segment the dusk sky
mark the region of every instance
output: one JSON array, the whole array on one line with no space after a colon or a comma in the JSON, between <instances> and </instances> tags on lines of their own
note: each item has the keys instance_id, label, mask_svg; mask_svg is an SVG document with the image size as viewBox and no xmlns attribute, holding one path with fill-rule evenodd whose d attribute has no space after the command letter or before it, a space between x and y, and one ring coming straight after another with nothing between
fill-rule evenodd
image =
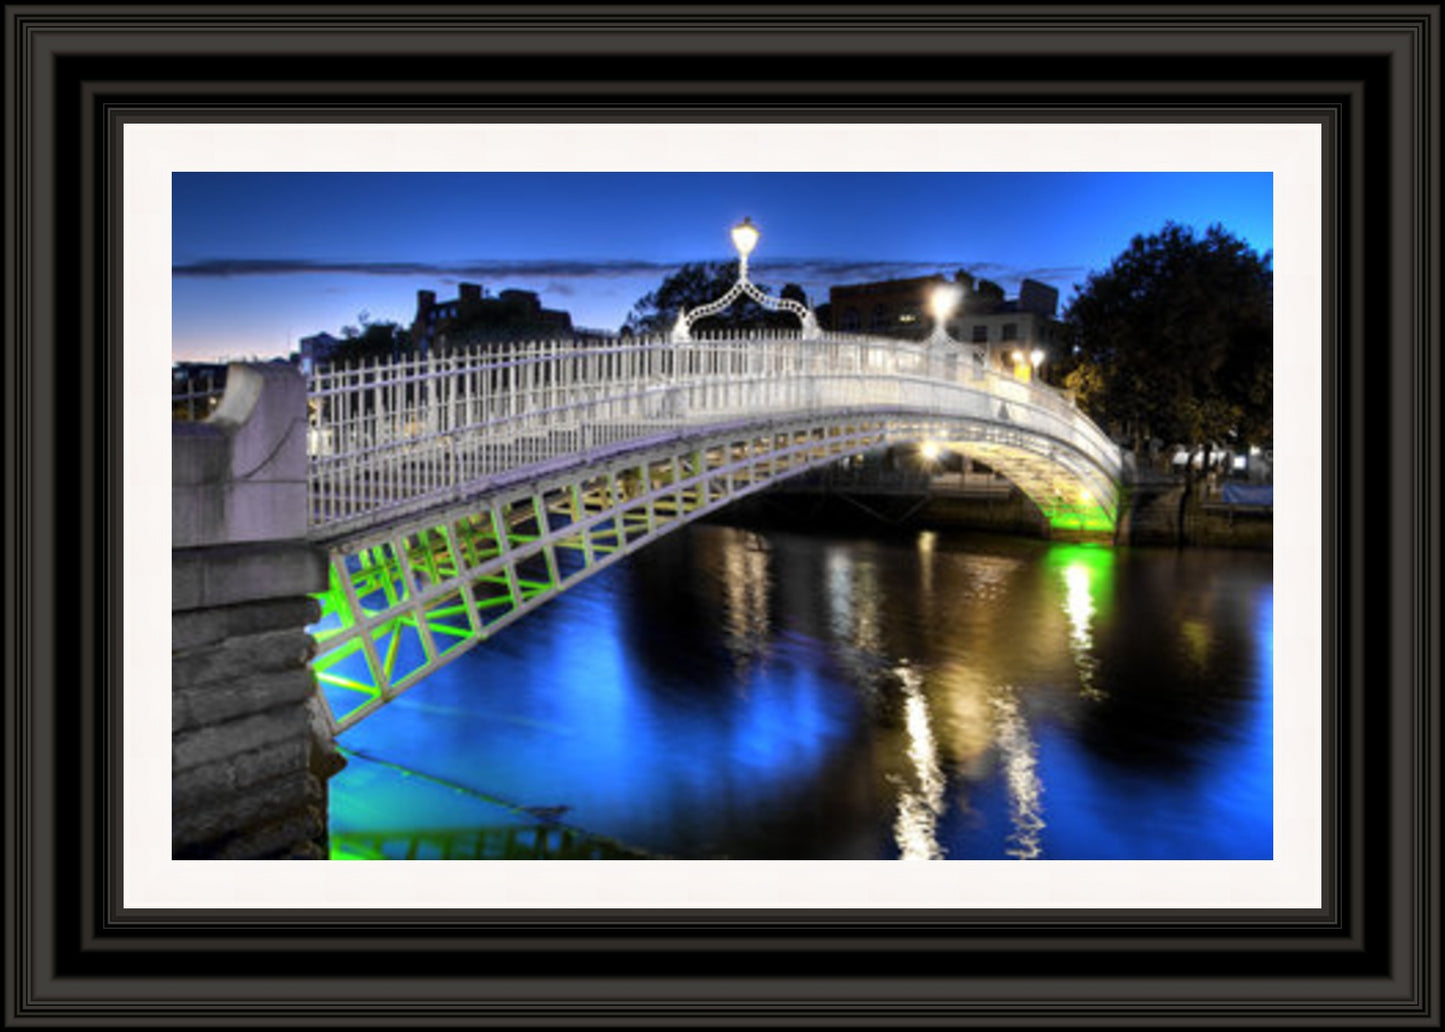
<instances>
[{"instance_id":1,"label":"dusk sky","mask_svg":"<svg viewBox=\"0 0 1445 1032\"><path fill-rule=\"evenodd\" d=\"M511 287L536 291L546 307L569 310L576 326L615 331L635 302L685 262L731 260L729 227L749 215L763 234L751 261L752 278L776 293L786 281L801 284L815 305L826 302L830 285L967 270L1014 293L1025 276L1057 286L1062 309L1090 271L1103 270L1136 234L1156 232L1168 219L1202 229L1217 222L1261 253L1273 250L1272 177L1270 173L790 173L174 173L173 177L173 359L263 358L286 354L300 337L357 324L359 315L410 325L418 289L435 290L442 301L455 296L457 281L479 282L492 293Z\"/></svg>"}]
</instances>

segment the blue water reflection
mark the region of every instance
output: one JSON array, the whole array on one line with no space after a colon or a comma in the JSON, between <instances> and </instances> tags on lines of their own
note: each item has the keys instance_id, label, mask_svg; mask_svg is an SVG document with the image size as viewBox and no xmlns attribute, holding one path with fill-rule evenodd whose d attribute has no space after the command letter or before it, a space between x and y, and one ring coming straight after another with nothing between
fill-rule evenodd
<instances>
[{"instance_id":1,"label":"blue water reflection","mask_svg":"<svg viewBox=\"0 0 1445 1032\"><path fill-rule=\"evenodd\" d=\"M512 822L536 813L658 856L739 858L1254 859L1272 856L1273 612L1269 555L1108 549L929 532L878 539L700 525L686 528L573 589L435 675L341 737L352 763L332 783L332 832L396 838Z\"/></svg>"}]
</instances>

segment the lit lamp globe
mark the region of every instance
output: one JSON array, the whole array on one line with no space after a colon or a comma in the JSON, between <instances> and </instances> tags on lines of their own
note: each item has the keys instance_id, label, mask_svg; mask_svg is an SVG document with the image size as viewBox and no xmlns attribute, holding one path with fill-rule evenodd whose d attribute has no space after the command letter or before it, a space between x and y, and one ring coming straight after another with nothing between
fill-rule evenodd
<instances>
[{"instance_id":1,"label":"lit lamp globe","mask_svg":"<svg viewBox=\"0 0 1445 1032\"><path fill-rule=\"evenodd\" d=\"M957 309L961 300L962 294L961 288L954 284L944 283L935 287L930 297L929 304L935 320L933 335L934 340L939 341L947 339L947 323Z\"/></svg>"},{"instance_id":2,"label":"lit lamp globe","mask_svg":"<svg viewBox=\"0 0 1445 1032\"><path fill-rule=\"evenodd\" d=\"M957 308L961 299L961 290L957 285L945 283L938 286L933 290L930 301L933 313L940 325L952 316Z\"/></svg>"},{"instance_id":3,"label":"lit lamp globe","mask_svg":"<svg viewBox=\"0 0 1445 1032\"><path fill-rule=\"evenodd\" d=\"M751 223L750 218L745 217L743 221L731 229L731 236L734 246L744 261L754 249L760 236L759 230Z\"/></svg>"}]
</instances>

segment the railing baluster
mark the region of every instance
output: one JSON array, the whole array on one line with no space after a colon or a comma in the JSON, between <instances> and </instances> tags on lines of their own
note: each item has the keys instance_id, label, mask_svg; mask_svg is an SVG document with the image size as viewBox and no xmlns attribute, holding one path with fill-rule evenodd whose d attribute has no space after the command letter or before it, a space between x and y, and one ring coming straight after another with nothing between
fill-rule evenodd
<instances>
[{"instance_id":1,"label":"railing baluster","mask_svg":"<svg viewBox=\"0 0 1445 1032\"><path fill-rule=\"evenodd\" d=\"M806 342L797 333L772 331L738 334L701 333L687 343L656 336L614 339L597 344L551 339L468 346L447 352L320 364L308 374L309 512L318 532L342 523L352 526L451 497L466 483L557 457L644 436L666 426L703 426L726 416L816 412L858 405L998 421L1000 406L1008 412L1004 435L1028 432L1068 443L1108 476L1118 475L1118 449L1068 401L1046 385L1022 382L963 360L941 361L920 344L832 334ZM207 375L173 389L175 411L197 414L213 380Z\"/></svg>"}]
</instances>

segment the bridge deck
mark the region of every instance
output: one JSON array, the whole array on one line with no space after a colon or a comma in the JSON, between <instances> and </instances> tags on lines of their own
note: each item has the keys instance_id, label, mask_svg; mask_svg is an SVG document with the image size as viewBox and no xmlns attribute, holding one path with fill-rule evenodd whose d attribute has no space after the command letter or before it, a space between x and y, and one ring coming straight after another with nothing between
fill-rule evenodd
<instances>
[{"instance_id":1,"label":"bridge deck","mask_svg":"<svg viewBox=\"0 0 1445 1032\"><path fill-rule=\"evenodd\" d=\"M795 474L896 442L947 441L1007 475L1036 502L1055 526L1103 533L1113 528L1120 465L1118 448L1054 390L985 371L953 354L909 343L846 336L812 340L781 336L703 341L640 340L583 348L560 342L509 346L357 368L322 369L311 382L311 535L332 550L331 583L315 633L321 650L313 662L338 731L353 725L443 665L545 601L677 526Z\"/></svg>"}]
</instances>

